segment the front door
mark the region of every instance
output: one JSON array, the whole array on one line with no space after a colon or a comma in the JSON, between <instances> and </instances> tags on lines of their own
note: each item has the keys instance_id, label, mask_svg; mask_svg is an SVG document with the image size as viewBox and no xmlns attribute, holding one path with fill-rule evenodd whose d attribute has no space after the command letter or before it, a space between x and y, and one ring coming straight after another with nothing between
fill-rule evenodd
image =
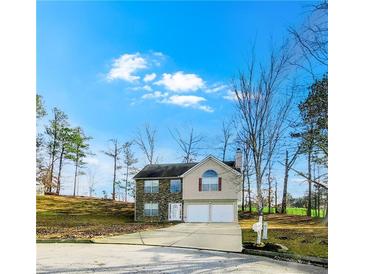
<instances>
[{"instance_id":1,"label":"front door","mask_svg":"<svg viewBox=\"0 0 365 274\"><path fill-rule=\"evenodd\" d=\"M180 203L169 203L169 221L180 221L182 218L182 204Z\"/></svg>"}]
</instances>

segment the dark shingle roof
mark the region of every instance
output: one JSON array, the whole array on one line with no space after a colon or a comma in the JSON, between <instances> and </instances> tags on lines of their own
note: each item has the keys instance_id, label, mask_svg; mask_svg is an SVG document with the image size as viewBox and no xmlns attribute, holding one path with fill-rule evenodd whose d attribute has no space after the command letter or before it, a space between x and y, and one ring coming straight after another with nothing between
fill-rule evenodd
<instances>
[{"instance_id":1,"label":"dark shingle roof","mask_svg":"<svg viewBox=\"0 0 365 274\"><path fill-rule=\"evenodd\" d=\"M146 166L139 172L134 176L134 179L145 178L165 178L178 177L180 176L193 167L199 163L173 163L169 164L151 164ZM224 163L233 168L234 168L235 161L225 161Z\"/></svg>"},{"instance_id":2,"label":"dark shingle roof","mask_svg":"<svg viewBox=\"0 0 365 274\"><path fill-rule=\"evenodd\" d=\"M134 176L135 179L140 178L153 178L174 177L178 177L197 164L197 163L176 163L172 164L151 164L146 166L138 173Z\"/></svg>"}]
</instances>

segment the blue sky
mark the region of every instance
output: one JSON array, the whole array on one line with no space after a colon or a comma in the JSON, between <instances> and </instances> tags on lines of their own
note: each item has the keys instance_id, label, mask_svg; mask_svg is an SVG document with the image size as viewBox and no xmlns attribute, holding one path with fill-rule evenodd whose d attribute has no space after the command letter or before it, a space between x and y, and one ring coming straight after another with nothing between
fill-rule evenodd
<instances>
[{"instance_id":1,"label":"blue sky","mask_svg":"<svg viewBox=\"0 0 365 274\"><path fill-rule=\"evenodd\" d=\"M297 26L304 20L306 7L310 2L297 1L289 2L270 2L62 2L37 2L37 92L43 96L49 112L52 106L57 106L67 113L73 126L79 125L92 137L91 148L95 155L89 158L90 167L97 169L97 192L104 190L110 193L111 161L99 152L106 148L108 139L117 137L124 142L133 138L138 127L147 122L158 128L158 152L164 162L178 161L179 154L167 128L187 129L190 125L205 137L209 146L216 142L222 120L230 118L234 110L229 83L244 63L255 41L259 58L264 58L272 41L279 42L287 36L287 26ZM66 168L64 193L70 193L71 179L67 172L72 171L70 166ZM305 185L294 184L290 192L299 195L305 190ZM86 193L84 178L80 178L80 194ZM145 162L141 153L136 149L140 168ZM282 176L278 173L279 183ZM208 150L204 153L216 153Z\"/></svg>"}]
</instances>

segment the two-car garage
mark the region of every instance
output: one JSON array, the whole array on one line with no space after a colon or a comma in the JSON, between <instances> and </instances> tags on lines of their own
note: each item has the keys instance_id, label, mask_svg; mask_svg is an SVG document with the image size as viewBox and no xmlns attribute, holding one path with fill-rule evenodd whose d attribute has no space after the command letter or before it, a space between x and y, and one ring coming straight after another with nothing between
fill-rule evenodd
<instances>
[{"instance_id":1,"label":"two-car garage","mask_svg":"<svg viewBox=\"0 0 365 274\"><path fill-rule=\"evenodd\" d=\"M226 203L216 203L212 202L210 203L198 203L200 204L195 203L193 204L187 203L184 205L185 209L185 221L188 222L236 222L236 205L234 202Z\"/></svg>"}]
</instances>

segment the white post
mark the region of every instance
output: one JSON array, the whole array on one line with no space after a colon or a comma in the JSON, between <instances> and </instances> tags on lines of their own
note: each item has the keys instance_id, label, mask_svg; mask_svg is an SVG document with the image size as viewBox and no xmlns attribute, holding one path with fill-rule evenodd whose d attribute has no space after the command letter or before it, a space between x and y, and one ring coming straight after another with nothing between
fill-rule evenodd
<instances>
[{"instance_id":1,"label":"white post","mask_svg":"<svg viewBox=\"0 0 365 274\"><path fill-rule=\"evenodd\" d=\"M256 244L260 245L261 243L262 227L262 216L259 217L259 222L255 223L252 227L253 230L257 233L257 237Z\"/></svg>"},{"instance_id":2,"label":"white post","mask_svg":"<svg viewBox=\"0 0 365 274\"><path fill-rule=\"evenodd\" d=\"M268 238L268 222L264 222L263 225L263 234L262 238L263 240L267 240Z\"/></svg>"},{"instance_id":3,"label":"white post","mask_svg":"<svg viewBox=\"0 0 365 274\"><path fill-rule=\"evenodd\" d=\"M257 244L261 244L262 229L263 217L264 216L259 216L259 220L260 226L259 226L260 228L258 232L257 233L258 235L257 240Z\"/></svg>"}]
</instances>

